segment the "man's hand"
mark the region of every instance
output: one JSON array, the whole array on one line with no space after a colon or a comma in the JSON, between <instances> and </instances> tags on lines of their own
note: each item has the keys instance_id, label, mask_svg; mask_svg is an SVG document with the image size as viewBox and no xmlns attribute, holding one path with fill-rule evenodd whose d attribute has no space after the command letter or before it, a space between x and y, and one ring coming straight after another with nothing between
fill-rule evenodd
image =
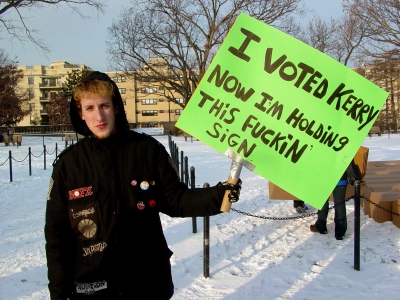
<instances>
[{"instance_id":1,"label":"man's hand","mask_svg":"<svg viewBox=\"0 0 400 300\"><path fill-rule=\"evenodd\" d=\"M228 196L229 201L232 203L236 202L240 199L239 198L242 182L240 178L239 178L236 184L233 184L229 183L226 181L222 183L221 182L217 184L217 190L220 198L223 199L224 196L226 191L229 190L230 192Z\"/></svg>"}]
</instances>

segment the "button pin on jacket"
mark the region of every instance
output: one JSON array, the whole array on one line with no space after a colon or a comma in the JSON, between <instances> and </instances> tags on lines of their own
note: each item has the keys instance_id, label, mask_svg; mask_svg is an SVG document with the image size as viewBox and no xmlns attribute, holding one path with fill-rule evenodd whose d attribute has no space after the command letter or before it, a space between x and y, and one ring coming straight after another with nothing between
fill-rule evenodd
<instances>
[{"instance_id":1,"label":"button pin on jacket","mask_svg":"<svg viewBox=\"0 0 400 300\"><path fill-rule=\"evenodd\" d=\"M148 203L150 208L154 208L156 205L156 201L152 199L152 201L151 199Z\"/></svg>"},{"instance_id":2,"label":"button pin on jacket","mask_svg":"<svg viewBox=\"0 0 400 300\"><path fill-rule=\"evenodd\" d=\"M143 190L147 190L149 187L149 183L147 181L143 181L142 183L141 181L140 188Z\"/></svg>"},{"instance_id":3,"label":"button pin on jacket","mask_svg":"<svg viewBox=\"0 0 400 300\"><path fill-rule=\"evenodd\" d=\"M137 185L137 181L136 180L132 180L131 183L132 186L136 186Z\"/></svg>"},{"instance_id":4,"label":"button pin on jacket","mask_svg":"<svg viewBox=\"0 0 400 300\"><path fill-rule=\"evenodd\" d=\"M137 207L139 210L143 210L145 207L145 205L143 201L141 201L137 203Z\"/></svg>"},{"instance_id":5,"label":"button pin on jacket","mask_svg":"<svg viewBox=\"0 0 400 300\"><path fill-rule=\"evenodd\" d=\"M150 181L150 185L153 186L155 185L155 181Z\"/></svg>"}]
</instances>

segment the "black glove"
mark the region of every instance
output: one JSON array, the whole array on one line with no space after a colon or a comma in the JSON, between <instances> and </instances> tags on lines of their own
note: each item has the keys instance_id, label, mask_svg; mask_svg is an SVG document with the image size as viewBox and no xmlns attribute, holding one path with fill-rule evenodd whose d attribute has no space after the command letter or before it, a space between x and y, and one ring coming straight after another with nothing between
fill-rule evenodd
<instances>
[{"instance_id":1,"label":"black glove","mask_svg":"<svg viewBox=\"0 0 400 300\"><path fill-rule=\"evenodd\" d=\"M229 190L230 192L228 196L229 201L232 203L236 202L240 199L239 198L242 182L240 178L239 178L236 184L229 183L226 181L222 183L220 181L217 185L218 196L219 195L222 200L224 196L226 191Z\"/></svg>"}]
</instances>

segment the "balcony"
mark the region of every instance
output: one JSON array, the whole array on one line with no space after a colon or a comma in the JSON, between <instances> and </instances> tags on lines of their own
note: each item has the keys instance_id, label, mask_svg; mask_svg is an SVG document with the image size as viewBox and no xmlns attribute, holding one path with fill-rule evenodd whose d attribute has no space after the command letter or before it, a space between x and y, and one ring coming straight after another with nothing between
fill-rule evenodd
<instances>
[{"instance_id":1,"label":"balcony","mask_svg":"<svg viewBox=\"0 0 400 300\"><path fill-rule=\"evenodd\" d=\"M63 85L62 83L39 83L39 88L41 88L56 89L54 88L60 89L64 86Z\"/></svg>"},{"instance_id":2,"label":"balcony","mask_svg":"<svg viewBox=\"0 0 400 300\"><path fill-rule=\"evenodd\" d=\"M47 112L44 110L40 110L40 115L47 115Z\"/></svg>"},{"instance_id":3,"label":"balcony","mask_svg":"<svg viewBox=\"0 0 400 300\"><path fill-rule=\"evenodd\" d=\"M50 98L48 97L40 97L39 99L41 103L49 103L50 102Z\"/></svg>"}]
</instances>

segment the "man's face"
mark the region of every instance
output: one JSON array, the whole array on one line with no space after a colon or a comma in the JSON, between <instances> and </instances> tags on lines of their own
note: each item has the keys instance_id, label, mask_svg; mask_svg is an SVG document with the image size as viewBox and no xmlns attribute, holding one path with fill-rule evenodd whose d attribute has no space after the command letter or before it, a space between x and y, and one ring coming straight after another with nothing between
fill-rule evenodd
<instances>
[{"instance_id":1,"label":"man's face","mask_svg":"<svg viewBox=\"0 0 400 300\"><path fill-rule=\"evenodd\" d=\"M117 132L115 121L115 115L117 114L118 110L113 104L111 96L99 96L94 94L90 94L81 98L81 108L80 115L83 121L84 120L88 127L95 137L99 139L103 139L107 138L113 134Z\"/></svg>"}]
</instances>

